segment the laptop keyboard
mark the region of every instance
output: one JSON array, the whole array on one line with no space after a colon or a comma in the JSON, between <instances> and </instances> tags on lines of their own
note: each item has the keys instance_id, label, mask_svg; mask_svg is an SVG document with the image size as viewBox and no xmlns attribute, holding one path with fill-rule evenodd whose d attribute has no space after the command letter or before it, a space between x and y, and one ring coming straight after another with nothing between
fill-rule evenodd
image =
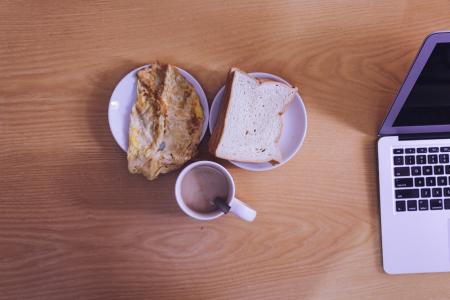
<instances>
[{"instance_id":1,"label":"laptop keyboard","mask_svg":"<svg viewBox=\"0 0 450 300\"><path fill-rule=\"evenodd\" d=\"M446 147L425 147L393 148L393 155L394 180L395 194L395 208L397 212L416 211L441 210L446 209L450 210L450 164L449 160L450 152L450 146Z\"/></svg>"}]
</instances>

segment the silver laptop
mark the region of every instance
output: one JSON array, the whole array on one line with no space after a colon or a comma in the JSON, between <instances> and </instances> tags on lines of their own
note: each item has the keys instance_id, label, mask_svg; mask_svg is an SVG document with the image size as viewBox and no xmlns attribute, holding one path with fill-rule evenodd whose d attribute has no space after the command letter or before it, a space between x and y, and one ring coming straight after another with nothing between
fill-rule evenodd
<instances>
[{"instance_id":1,"label":"silver laptop","mask_svg":"<svg viewBox=\"0 0 450 300\"><path fill-rule=\"evenodd\" d=\"M436 32L426 38L379 132L378 153L383 265L386 272L390 274L432 272L450 272L450 107L450 32Z\"/></svg>"}]
</instances>

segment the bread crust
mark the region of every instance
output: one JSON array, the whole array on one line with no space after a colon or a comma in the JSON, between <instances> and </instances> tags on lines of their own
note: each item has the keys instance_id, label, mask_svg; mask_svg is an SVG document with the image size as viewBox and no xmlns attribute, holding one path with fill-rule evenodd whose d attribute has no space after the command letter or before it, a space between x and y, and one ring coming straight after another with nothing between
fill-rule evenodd
<instances>
[{"instance_id":1,"label":"bread crust","mask_svg":"<svg viewBox=\"0 0 450 300\"><path fill-rule=\"evenodd\" d=\"M225 128L226 117L228 110L233 82L234 76L234 72L238 69L234 68L231 68L228 74L225 87L225 93L220 107L218 119L216 121L212 135L209 142L208 147L210 153L216 156L216 150L222 138L224 128Z\"/></svg>"}]
</instances>

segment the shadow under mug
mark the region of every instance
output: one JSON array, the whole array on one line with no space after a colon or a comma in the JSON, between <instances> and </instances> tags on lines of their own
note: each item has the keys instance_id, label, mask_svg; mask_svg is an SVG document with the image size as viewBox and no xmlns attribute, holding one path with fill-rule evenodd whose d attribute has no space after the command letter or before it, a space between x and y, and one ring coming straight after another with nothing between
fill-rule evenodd
<instances>
[{"instance_id":1,"label":"shadow under mug","mask_svg":"<svg viewBox=\"0 0 450 300\"><path fill-rule=\"evenodd\" d=\"M188 207L183 199L181 191L183 179L189 172L196 168L203 167L208 167L213 168L223 174L227 181L228 187L228 193L226 201L230 207L230 212L235 215L246 221L251 222L255 219L257 212L235 197L235 184L231 175L224 167L217 163L210 161L199 161L191 164L184 168L178 176L175 186L175 194L177 202L182 211L192 218L199 220L212 220L220 217L224 215L222 211L218 209L214 211L206 213L195 211Z\"/></svg>"}]
</instances>

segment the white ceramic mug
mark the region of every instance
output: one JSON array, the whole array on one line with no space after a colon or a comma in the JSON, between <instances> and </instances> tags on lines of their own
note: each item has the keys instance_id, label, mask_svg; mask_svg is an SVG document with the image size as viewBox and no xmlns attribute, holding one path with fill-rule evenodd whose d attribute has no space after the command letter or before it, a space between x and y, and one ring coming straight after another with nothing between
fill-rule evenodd
<instances>
[{"instance_id":1,"label":"white ceramic mug","mask_svg":"<svg viewBox=\"0 0 450 300\"><path fill-rule=\"evenodd\" d=\"M187 174L195 168L204 167L210 167L221 172L227 180L228 186L228 195L226 201L230 207L230 212L246 221L251 222L255 219L257 212L235 197L235 184L231 175L224 167L217 163L210 161L199 161L189 165L182 170L177 179L175 187L175 193L177 202L182 211L191 217L198 220L213 220L225 214L222 211L218 209L214 211L206 213L197 212L188 207L183 199L181 191L182 181Z\"/></svg>"}]
</instances>

